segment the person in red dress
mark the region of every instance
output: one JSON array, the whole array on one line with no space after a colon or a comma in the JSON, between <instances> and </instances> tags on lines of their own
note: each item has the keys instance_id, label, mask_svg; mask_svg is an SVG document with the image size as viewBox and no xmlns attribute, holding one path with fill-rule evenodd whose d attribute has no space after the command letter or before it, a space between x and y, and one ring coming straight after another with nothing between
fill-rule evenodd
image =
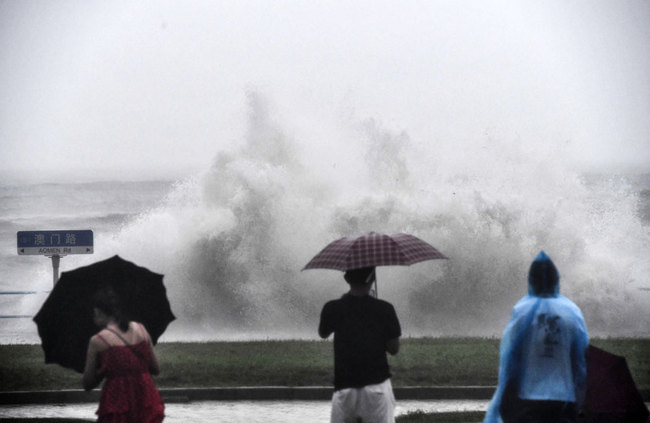
<instances>
[{"instance_id":1,"label":"person in red dress","mask_svg":"<svg viewBox=\"0 0 650 423\"><path fill-rule=\"evenodd\" d=\"M86 391L94 389L105 379L97 412L98 423L161 423L164 418L164 404L151 376L159 373L159 363L152 346L150 335L142 324L124 319L120 310L118 298L114 291L104 290L95 295L94 310L94 323L103 330L92 336L89 342L83 380L83 386Z\"/></svg>"}]
</instances>

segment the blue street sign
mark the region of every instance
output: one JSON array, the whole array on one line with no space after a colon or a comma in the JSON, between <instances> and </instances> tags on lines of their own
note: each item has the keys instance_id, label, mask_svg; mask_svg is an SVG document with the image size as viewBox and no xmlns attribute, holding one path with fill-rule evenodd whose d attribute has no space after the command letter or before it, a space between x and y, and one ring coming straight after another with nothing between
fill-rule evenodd
<instances>
[{"instance_id":1,"label":"blue street sign","mask_svg":"<svg viewBox=\"0 0 650 423\"><path fill-rule=\"evenodd\" d=\"M17 247L19 255L45 255L50 256L54 255L83 254L93 254L93 234L92 230L44 230L42 231L21 231L17 232Z\"/></svg>"}]
</instances>

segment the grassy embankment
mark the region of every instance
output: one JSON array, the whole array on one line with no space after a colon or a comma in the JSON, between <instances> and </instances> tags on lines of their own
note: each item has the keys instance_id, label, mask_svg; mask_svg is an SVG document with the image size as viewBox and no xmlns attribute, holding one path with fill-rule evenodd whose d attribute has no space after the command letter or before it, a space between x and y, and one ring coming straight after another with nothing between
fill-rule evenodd
<instances>
[{"instance_id":1,"label":"grassy embankment","mask_svg":"<svg viewBox=\"0 0 650 423\"><path fill-rule=\"evenodd\" d=\"M331 384L332 372L332 346L330 341L257 341L247 342L167 343L157 345L156 350L162 365L162 374L156 377L156 383L160 388L187 387L272 386L327 386ZM403 339L400 354L390 358L394 386L493 386L497 381L499 341L494 339L432 338ZM0 391L80 389L80 375L57 365L44 365L42 351L39 345L0 345ZM593 344L613 353L626 357L632 374L639 388L650 389L650 339L594 339ZM479 412L427 413L418 411L397 417L398 423L446 423L480 421L484 414ZM44 421L25 419L31 423Z\"/></svg>"},{"instance_id":2,"label":"grassy embankment","mask_svg":"<svg viewBox=\"0 0 650 423\"><path fill-rule=\"evenodd\" d=\"M155 348L161 362L162 372L155 380L159 388L251 386L331 386L333 361L331 341L269 341L246 342L166 343L158 344ZM458 338L408 338L402 340L402 349L398 355L390 358L393 386L491 386L497 383L499 341L494 339ZM80 375L57 365L45 365L40 345L0 345L0 391L80 389ZM593 339L593 344L613 353L626 357L631 372L639 388L650 389L650 339Z\"/></svg>"}]
</instances>

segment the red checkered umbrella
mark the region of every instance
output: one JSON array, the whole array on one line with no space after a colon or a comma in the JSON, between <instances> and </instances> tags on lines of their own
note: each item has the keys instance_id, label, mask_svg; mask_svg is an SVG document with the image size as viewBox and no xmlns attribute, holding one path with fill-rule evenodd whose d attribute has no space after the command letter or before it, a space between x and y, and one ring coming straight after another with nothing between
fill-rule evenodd
<instances>
[{"instance_id":1,"label":"red checkered umbrella","mask_svg":"<svg viewBox=\"0 0 650 423\"><path fill-rule=\"evenodd\" d=\"M389 235L372 232L358 236L345 237L332 242L313 258L302 270L319 268L332 269L344 271L363 267L397 265L407 266L422 261L436 259L446 259L446 257L431 245L416 237L408 234L400 233Z\"/></svg>"}]
</instances>

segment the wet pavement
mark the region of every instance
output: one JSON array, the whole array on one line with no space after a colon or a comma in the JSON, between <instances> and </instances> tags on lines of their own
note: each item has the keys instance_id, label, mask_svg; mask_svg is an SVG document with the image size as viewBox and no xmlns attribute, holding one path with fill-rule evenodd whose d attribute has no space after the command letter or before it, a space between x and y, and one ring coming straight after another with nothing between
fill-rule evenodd
<instances>
[{"instance_id":1,"label":"wet pavement","mask_svg":"<svg viewBox=\"0 0 650 423\"><path fill-rule=\"evenodd\" d=\"M165 423L200 423L210 421L261 423L296 423L300 422L321 423L329 423L330 401L197 401L193 402L166 404L166 414ZM94 421L97 404L86 403L82 404L10 405L0 406L0 418L15 423L23 422L38 423L50 422L54 423ZM426 412L438 413L468 411L485 411L488 402L484 400L432 400L426 401L406 400L397 402L396 416L418 410Z\"/></svg>"}]
</instances>

